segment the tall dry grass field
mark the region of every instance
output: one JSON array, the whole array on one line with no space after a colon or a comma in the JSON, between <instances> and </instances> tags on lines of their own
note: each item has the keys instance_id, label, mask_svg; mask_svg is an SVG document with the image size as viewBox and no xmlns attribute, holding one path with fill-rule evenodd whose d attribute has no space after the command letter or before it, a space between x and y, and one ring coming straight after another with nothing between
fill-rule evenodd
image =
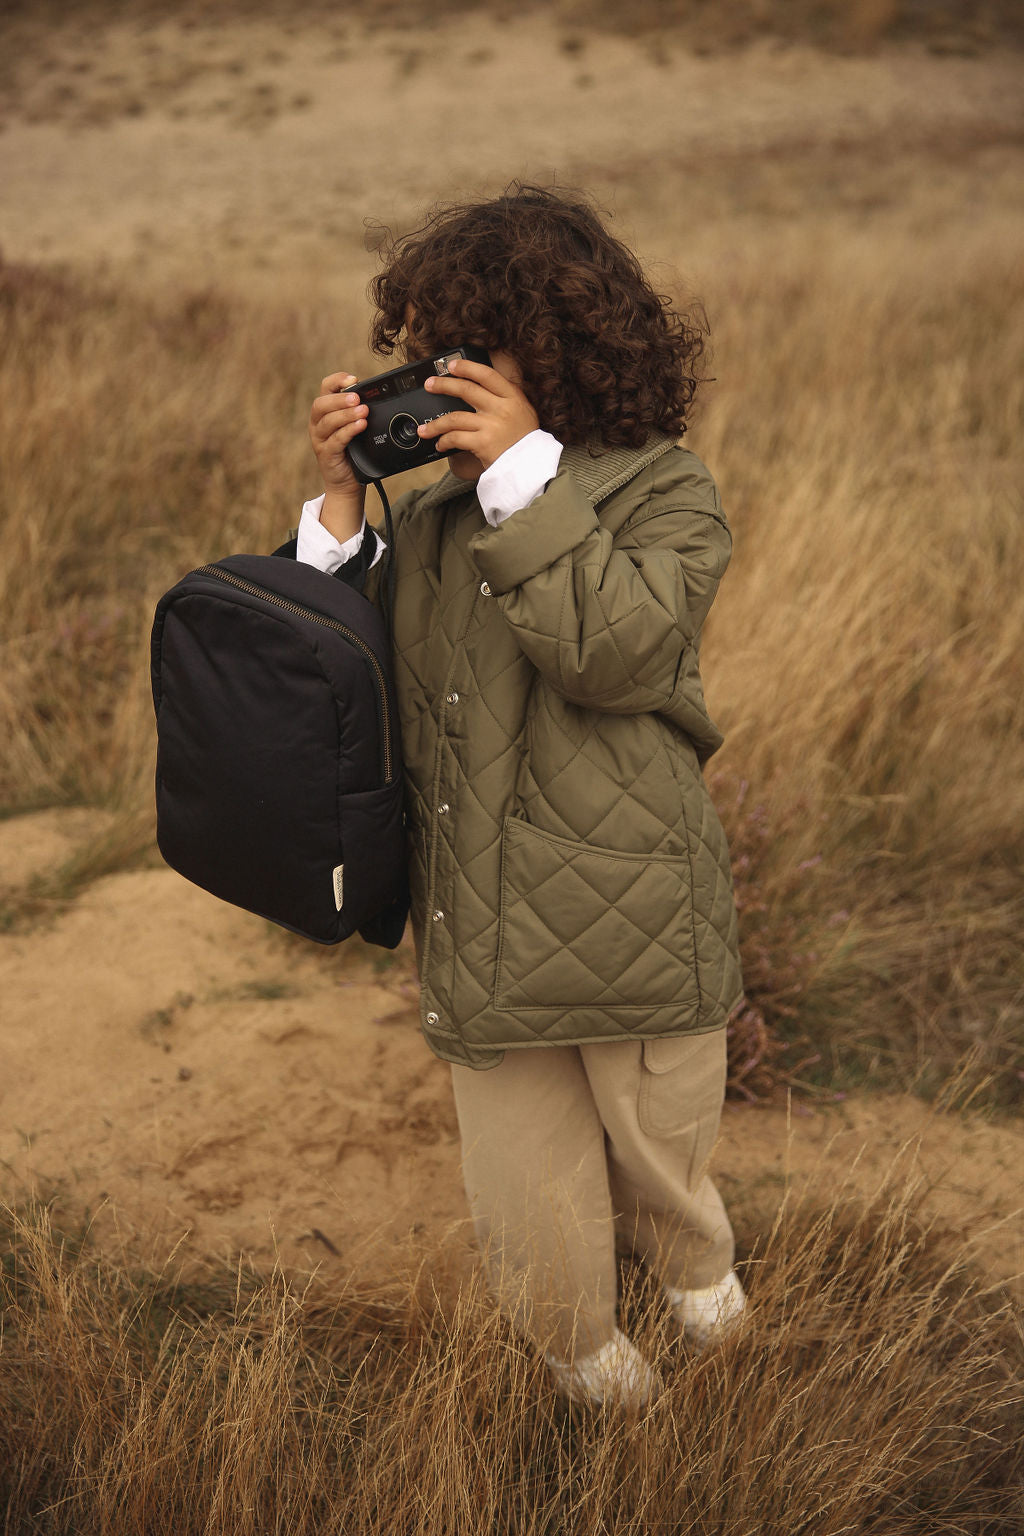
<instances>
[{"instance_id":1,"label":"tall dry grass field","mask_svg":"<svg viewBox=\"0 0 1024 1536\"><path fill-rule=\"evenodd\" d=\"M1021 460L1024 275L1019 258L1019 145L997 113L952 141L885 141L879 115L859 148L775 138L763 153L733 148L727 102L701 146L594 170L661 286L696 287L711 314L715 361L689 441L717 475L736 537L735 556L704 637L708 700L728 739L708 777L731 839L749 1007L732 1032L733 1091L757 1097L779 1085L863 1080L1010 1105L1023 1085L1024 531ZM152 1267L51 1228L44 1210L0 1216L0 1502L3 1536L306 1536L647 1536L925 1536L999 1536L1022 1528L1023 1360L1019 1316L975 1277L962 1244L922 1220L914 1193L893 1182L867 1202L842 1189L827 1210L786 1199L771 1215L745 1190L732 1203L750 1306L736 1335L699 1355L671 1342L650 1278L625 1271L621 1323L662 1370L667 1394L640 1423L570 1410L444 1244L424 1262L395 1253L338 1278ZM107 831L28 887L0 889L0 922L9 929L44 923L96 876L154 859L148 633L157 597L188 568L235 551L273 549L317 487L304 424L321 375L341 365L368 372L361 208L340 193L314 282L296 246L274 245L273 216L228 243L212 275L188 283L154 263L140 275L0 262L0 816L51 806L102 806ZM243 87L201 103L203 73L249 69L240 32L218 54L202 29L167 36L129 80L126 32L108 62L76 12L83 57L64 57L40 16L66 13L19 3L0 86L20 76L40 132L100 132L125 113L209 111L209 142L268 127L235 121ZM864 48L923 24L934 47L972 49L1020 30L1014 8L865 1L776 7L734 0L686 9L681 31L721 47L766 32ZM566 26L636 27L657 71L671 63L656 30L675 4L558 0ZM219 0L181 12L253 17L275 5ZM386 68L395 90L421 66L406 37ZM582 31L553 49L597 72ZM309 218L304 185L291 208L304 239ZM97 17L155 10L103 1Z\"/></svg>"},{"instance_id":2,"label":"tall dry grass field","mask_svg":"<svg viewBox=\"0 0 1024 1536\"><path fill-rule=\"evenodd\" d=\"M417 1271L388 1255L383 1283L364 1271L340 1283L211 1271L203 1283L132 1270L52 1232L43 1212L5 1216L0 1296L6 1320L0 1360L0 1497L6 1504L5 1536L225 1536L464 1536L468 1532L510 1536L765 1536L965 1536L1002 1536L1020 1528L1024 1378L1019 1321L973 1281L956 1244L916 1219L911 1189L895 1183L865 1203L842 1198L825 1210L785 1204L745 1266L751 1302L737 1334L700 1354L671 1341L654 1297L635 1274L624 1286L624 1323L665 1377L665 1395L638 1420L571 1409L555 1398L545 1372L475 1287L446 1280L444 1247Z\"/></svg>"},{"instance_id":3,"label":"tall dry grass field","mask_svg":"<svg viewBox=\"0 0 1024 1536\"><path fill-rule=\"evenodd\" d=\"M707 629L704 654L709 697L729 739L709 774L733 843L752 1014L734 1055L779 1028L795 1041L786 1059L797 1077L846 1070L931 1088L968 1049L1002 1100L1019 1093L1024 988L1020 947L1024 777L1024 619L1020 457L1024 294L1014 222L990 207L969 233L947 221L914 241L901 228L839 239L811 226L749 232L704 277L715 338L715 376L690 439L718 476L736 535L736 555ZM8 923L45 911L89 877L151 853L154 733L147 675L147 634L155 598L186 568L236 550L274 548L315 486L304 432L309 401L326 366L370 367L361 294L257 297L229 287L130 289L95 277L10 266L0 270L0 451L5 562L0 573L0 805L7 814L51 804L97 804L118 811L114 832L5 909Z\"/></svg>"},{"instance_id":4,"label":"tall dry grass field","mask_svg":"<svg viewBox=\"0 0 1024 1536\"><path fill-rule=\"evenodd\" d=\"M919 1082L971 1041L993 1071L1019 1062L1024 994L1020 944L1024 839L1024 523L1021 516L1022 284L1013 226L994 220L972 235L910 243L848 239L796 257L777 272L758 261L739 267L718 307L722 386L697 434L701 450L721 471L737 532L738 555L708 629L707 654L715 701L729 729L723 794L737 775L750 782L742 805L764 807L754 835L766 945L808 955L798 1006L837 1056L851 1043L891 1081L913 1067ZM736 848L744 840L743 806L725 798Z\"/></svg>"}]
</instances>

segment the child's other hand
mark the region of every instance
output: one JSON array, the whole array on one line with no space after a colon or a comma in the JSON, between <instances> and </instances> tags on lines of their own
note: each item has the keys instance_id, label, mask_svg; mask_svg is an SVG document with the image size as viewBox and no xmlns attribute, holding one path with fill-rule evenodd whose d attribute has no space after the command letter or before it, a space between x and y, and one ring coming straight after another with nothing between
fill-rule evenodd
<instances>
[{"instance_id":1,"label":"child's other hand","mask_svg":"<svg viewBox=\"0 0 1024 1536\"><path fill-rule=\"evenodd\" d=\"M320 394L313 402L309 425L310 438L318 463L326 492L330 495L363 496L364 488L355 476L347 452L348 445L355 436L364 430L369 409L351 390L357 376L338 372L323 379Z\"/></svg>"},{"instance_id":2,"label":"child's other hand","mask_svg":"<svg viewBox=\"0 0 1024 1536\"><path fill-rule=\"evenodd\" d=\"M433 376L426 379L425 387L429 392L457 397L474 408L472 412L452 412L420 427L419 434L424 439L433 438L439 451L471 454L479 463L482 470L487 470L504 451L539 426L539 417L519 384L504 371L465 359L456 359L449 364L450 376ZM497 354L495 360L503 363L508 373L519 374L514 362Z\"/></svg>"}]
</instances>

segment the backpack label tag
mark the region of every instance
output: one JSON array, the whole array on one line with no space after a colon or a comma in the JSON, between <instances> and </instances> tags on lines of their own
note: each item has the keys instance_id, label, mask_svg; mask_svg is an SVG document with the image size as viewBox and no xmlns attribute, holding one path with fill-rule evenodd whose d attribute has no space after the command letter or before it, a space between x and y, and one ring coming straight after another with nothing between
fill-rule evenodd
<instances>
[{"instance_id":1,"label":"backpack label tag","mask_svg":"<svg viewBox=\"0 0 1024 1536\"><path fill-rule=\"evenodd\" d=\"M343 871L344 867L342 863L333 869L333 884L336 909L340 912L342 908L344 896L343 887Z\"/></svg>"}]
</instances>

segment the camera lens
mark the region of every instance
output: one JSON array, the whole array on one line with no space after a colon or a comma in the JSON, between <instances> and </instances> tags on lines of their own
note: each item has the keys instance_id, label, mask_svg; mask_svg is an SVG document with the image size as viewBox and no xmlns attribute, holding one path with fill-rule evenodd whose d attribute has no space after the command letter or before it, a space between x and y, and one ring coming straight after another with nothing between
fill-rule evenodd
<instances>
[{"instance_id":1,"label":"camera lens","mask_svg":"<svg viewBox=\"0 0 1024 1536\"><path fill-rule=\"evenodd\" d=\"M389 425L389 434L393 442L399 447L406 450L410 450L420 445L417 429L419 424L413 416L403 413L394 415Z\"/></svg>"}]
</instances>

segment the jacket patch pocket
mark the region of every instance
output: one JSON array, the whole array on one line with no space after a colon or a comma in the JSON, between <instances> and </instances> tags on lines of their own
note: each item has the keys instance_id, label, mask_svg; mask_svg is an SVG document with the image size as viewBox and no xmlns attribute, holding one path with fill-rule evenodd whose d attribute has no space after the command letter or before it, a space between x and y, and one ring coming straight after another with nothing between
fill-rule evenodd
<instances>
[{"instance_id":1,"label":"jacket patch pocket","mask_svg":"<svg viewBox=\"0 0 1024 1536\"><path fill-rule=\"evenodd\" d=\"M540 831L522 820L506 817L503 834L501 907L494 1006L505 1009L606 1007L613 1010L674 1006L684 1014L695 1012L698 1003L689 858L627 854L595 847Z\"/></svg>"}]
</instances>

